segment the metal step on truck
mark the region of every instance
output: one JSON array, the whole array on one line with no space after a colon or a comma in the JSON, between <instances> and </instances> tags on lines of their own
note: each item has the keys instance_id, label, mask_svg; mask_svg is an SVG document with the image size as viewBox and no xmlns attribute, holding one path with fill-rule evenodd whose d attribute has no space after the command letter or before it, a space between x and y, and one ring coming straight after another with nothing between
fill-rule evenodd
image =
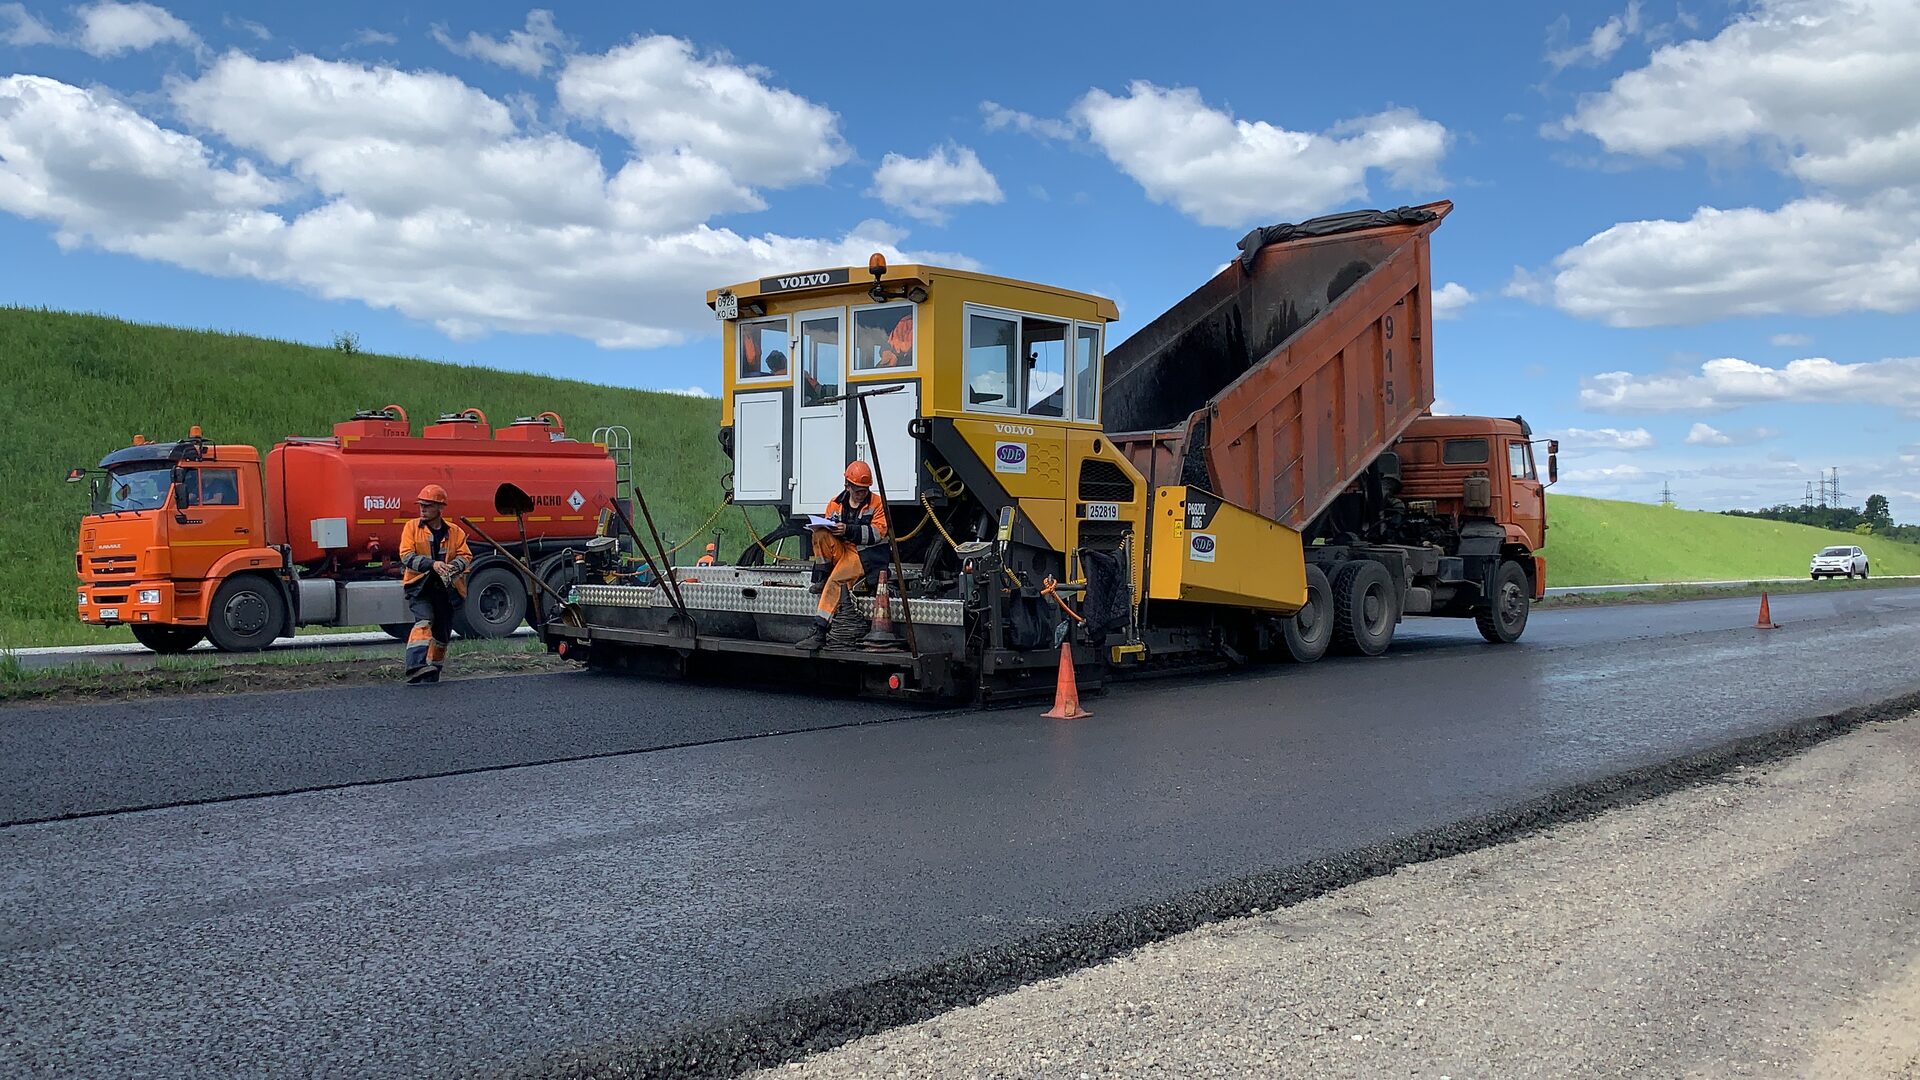
<instances>
[{"instance_id":1,"label":"metal step on truck","mask_svg":"<svg viewBox=\"0 0 1920 1080\"><path fill-rule=\"evenodd\" d=\"M1531 431L1520 418L1434 416L1429 240L1452 207L1447 201L1389 211L1363 211L1255 230L1219 274L1110 351L1103 346L1117 308L1107 299L1044 285L925 265L826 268L740 283L707 296L723 325L724 379L721 443L733 460L732 499L774 509L792 523L751 545L732 565L662 569L655 585L576 584L565 614L545 629L550 647L593 665L832 682L882 694L981 699L1051 690L1062 642L1069 643L1082 687L1127 674L1284 659L1311 663L1332 649L1377 656L1410 614L1473 619L1490 643L1517 641L1544 586L1545 487L1556 472L1551 444L1542 481ZM803 646L816 610L806 552L782 550L842 490L842 472L852 460L870 461L894 527L856 611L874 617L879 569L888 571L886 613L897 632L854 649Z\"/></svg>"}]
</instances>

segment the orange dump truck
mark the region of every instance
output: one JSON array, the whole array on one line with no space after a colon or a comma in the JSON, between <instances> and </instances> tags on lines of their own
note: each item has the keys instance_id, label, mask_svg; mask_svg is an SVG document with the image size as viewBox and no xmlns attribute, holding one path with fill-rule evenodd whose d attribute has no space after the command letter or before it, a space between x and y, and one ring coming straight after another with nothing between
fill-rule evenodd
<instances>
[{"instance_id":1,"label":"orange dump truck","mask_svg":"<svg viewBox=\"0 0 1920 1080\"><path fill-rule=\"evenodd\" d=\"M1241 242L1241 257L1108 354L1103 419L1113 441L1153 485L1178 484L1200 489L1301 534L1310 593L1326 595L1327 605L1309 604L1302 621L1330 615L1334 638L1364 654L1385 651L1401 615L1470 616L1490 642L1512 642L1523 633L1532 601L1545 593L1545 489L1557 473L1556 444L1547 443L1545 480L1537 468L1533 433L1523 419L1431 415L1434 388L1429 239L1453 206L1441 202L1391 211L1363 211L1255 230ZM1290 652L1314 652L1298 625L1287 628Z\"/></svg>"},{"instance_id":2,"label":"orange dump truck","mask_svg":"<svg viewBox=\"0 0 1920 1080\"><path fill-rule=\"evenodd\" d=\"M335 425L331 437L285 439L262 457L254 446L215 444L194 432L177 442L136 442L103 458L94 482L92 511L80 523L77 556L79 618L92 624L128 626L139 641L160 653L183 652L207 637L223 651L256 651L303 625L379 625L398 638L410 627L396 557L402 525L415 514L415 495L429 482L449 489L448 518L469 517L518 554L522 515L501 513L496 502L502 485L513 485L534 504L524 515L525 543L537 574L557 582L571 566L569 548L595 537L601 512L617 495L616 463L605 446L569 439L557 414L521 418L494 432L478 409L445 416L414 437L404 410L389 405ZM533 608L527 581L507 558L475 537L476 562L456 628L465 636L509 635Z\"/></svg>"}]
</instances>

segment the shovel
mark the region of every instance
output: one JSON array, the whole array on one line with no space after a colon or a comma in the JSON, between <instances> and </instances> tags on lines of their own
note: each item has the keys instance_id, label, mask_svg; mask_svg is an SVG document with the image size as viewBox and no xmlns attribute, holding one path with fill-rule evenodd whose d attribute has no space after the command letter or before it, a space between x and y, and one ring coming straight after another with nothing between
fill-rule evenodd
<instances>
[{"instance_id":1,"label":"shovel","mask_svg":"<svg viewBox=\"0 0 1920 1080\"><path fill-rule=\"evenodd\" d=\"M526 534L526 515L536 507L533 499L515 484L503 483L496 490L494 505L497 515L512 515L517 522L523 571L528 575L525 585L530 599L536 599L539 595L531 575L531 556ZM544 623L544 606L536 603L534 612L530 613L529 624L536 628Z\"/></svg>"}]
</instances>

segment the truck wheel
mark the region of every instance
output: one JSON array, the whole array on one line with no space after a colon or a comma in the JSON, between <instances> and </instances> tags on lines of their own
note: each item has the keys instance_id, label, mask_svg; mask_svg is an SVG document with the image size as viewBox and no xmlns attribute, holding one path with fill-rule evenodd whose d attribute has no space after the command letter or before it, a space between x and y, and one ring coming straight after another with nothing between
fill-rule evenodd
<instances>
[{"instance_id":1,"label":"truck wheel","mask_svg":"<svg viewBox=\"0 0 1920 1080\"><path fill-rule=\"evenodd\" d=\"M250 652L265 649L278 637L285 623L285 602L278 588L265 578L249 574L229 578L216 592L209 610L207 635L218 649L231 652Z\"/></svg>"},{"instance_id":2,"label":"truck wheel","mask_svg":"<svg viewBox=\"0 0 1920 1080\"><path fill-rule=\"evenodd\" d=\"M499 638L508 636L516 630L526 615L528 598L526 585L519 573L509 567L496 565L482 569L470 578L466 600L454 617L454 628L461 636L471 638Z\"/></svg>"},{"instance_id":3,"label":"truck wheel","mask_svg":"<svg viewBox=\"0 0 1920 1080\"><path fill-rule=\"evenodd\" d=\"M381 624L380 629L394 640L401 641L406 641L410 635L413 624L409 622L399 623Z\"/></svg>"},{"instance_id":4,"label":"truck wheel","mask_svg":"<svg viewBox=\"0 0 1920 1080\"><path fill-rule=\"evenodd\" d=\"M1369 560L1356 560L1341 567L1332 584L1333 641L1342 651L1368 656L1380 656L1389 648L1398 619L1398 604L1392 577L1383 565Z\"/></svg>"},{"instance_id":5,"label":"truck wheel","mask_svg":"<svg viewBox=\"0 0 1920 1080\"><path fill-rule=\"evenodd\" d=\"M1306 569L1307 605L1294 617L1283 624L1283 637L1287 655L1294 663L1311 663L1323 657L1331 645L1334 625L1331 587L1326 575L1318 566L1308 565Z\"/></svg>"},{"instance_id":6,"label":"truck wheel","mask_svg":"<svg viewBox=\"0 0 1920 1080\"><path fill-rule=\"evenodd\" d=\"M204 638L205 632L198 627L162 626L147 624L134 624L131 628L137 641L157 654L166 655L177 655L186 653Z\"/></svg>"},{"instance_id":7,"label":"truck wheel","mask_svg":"<svg viewBox=\"0 0 1920 1080\"><path fill-rule=\"evenodd\" d=\"M1522 636L1530 615L1531 595L1524 569L1516 561L1505 561L1497 572L1489 609L1476 616L1476 624L1483 637L1490 643L1507 644L1515 642Z\"/></svg>"}]
</instances>

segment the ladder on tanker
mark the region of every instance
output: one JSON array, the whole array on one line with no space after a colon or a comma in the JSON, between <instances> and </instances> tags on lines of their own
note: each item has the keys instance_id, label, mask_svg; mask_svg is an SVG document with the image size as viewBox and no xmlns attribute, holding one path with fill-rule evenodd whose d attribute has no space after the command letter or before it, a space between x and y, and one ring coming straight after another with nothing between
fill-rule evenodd
<instances>
[{"instance_id":1,"label":"ladder on tanker","mask_svg":"<svg viewBox=\"0 0 1920 1080\"><path fill-rule=\"evenodd\" d=\"M616 464L616 497L625 500L626 504L631 504L633 493L633 444L631 432L627 427L619 425L596 427L591 437L593 442L607 450Z\"/></svg>"}]
</instances>

